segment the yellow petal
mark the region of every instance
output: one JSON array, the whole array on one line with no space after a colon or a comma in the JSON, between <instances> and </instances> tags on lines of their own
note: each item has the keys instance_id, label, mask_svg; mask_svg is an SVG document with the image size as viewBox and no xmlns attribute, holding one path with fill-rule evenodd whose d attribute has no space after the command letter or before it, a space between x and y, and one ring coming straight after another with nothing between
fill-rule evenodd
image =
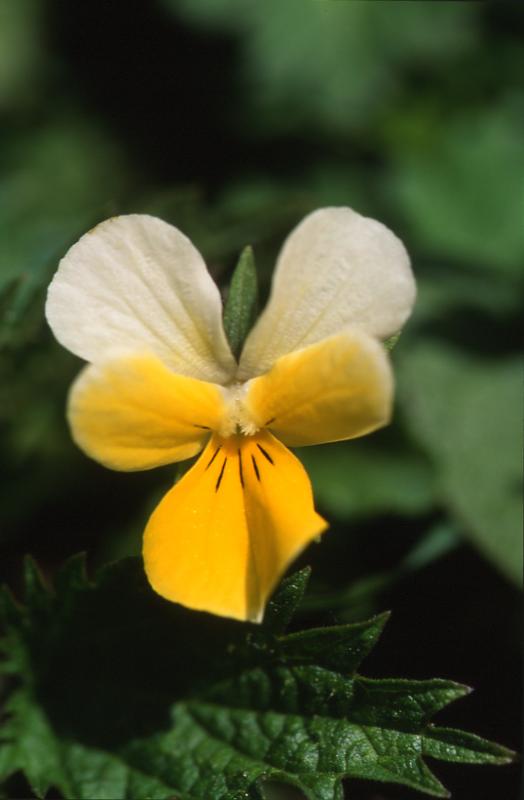
<instances>
[{"instance_id":1,"label":"yellow petal","mask_svg":"<svg viewBox=\"0 0 524 800\"><path fill-rule=\"evenodd\" d=\"M144 536L144 556L146 573L153 588L163 597L191 608L241 620L260 621L269 595L288 565L309 542L325 530L327 524L314 510L310 482L300 462L279 442L265 431L253 437L235 436L225 439L214 436L196 464L167 494L151 516Z\"/></svg>"},{"instance_id":2,"label":"yellow petal","mask_svg":"<svg viewBox=\"0 0 524 800\"><path fill-rule=\"evenodd\" d=\"M280 358L269 372L251 382L245 401L246 408L256 425L267 428L288 446L301 446L354 438L370 432L389 422L392 402L393 380L388 358L382 345L374 339L361 331L353 330L331 337L313 345Z\"/></svg>"},{"instance_id":3,"label":"yellow petal","mask_svg":"<svg viewBox=\"0 0 524 800\"><path fill-rule=\"evenodd\" d=\"M86 367L73 385L69 399L68 416L75 442L92 458L113 469L128 471L146 469L192 457L201 450L212 429L220 423L223 411L222 393L217 385L173 373L154 355L137 355Z\"/></svg>"}]
</instances>

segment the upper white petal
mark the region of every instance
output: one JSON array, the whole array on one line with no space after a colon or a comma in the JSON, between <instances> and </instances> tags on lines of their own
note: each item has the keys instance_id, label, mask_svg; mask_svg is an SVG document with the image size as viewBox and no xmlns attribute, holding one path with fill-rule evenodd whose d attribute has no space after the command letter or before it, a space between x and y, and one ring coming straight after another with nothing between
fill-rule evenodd
<instances>
[{"instance_id":1,"label":"upper white petal","mask_svg":"<svg viewBox=\"0 0 524 800\"><path fill-rule=\"evenodd\" d=\"M178 373L213 382L226 382L234 371L235 365L222 325L222 305L219 291L208 272L201 256L186 236L165 221L146 215L129 215L108 219L83 236L65 255L49 287L46 308L47 319L58 341L74 353L90 362L106 360L111 353L119 354L148 351L160 357L164 363Z\"/></svg>"},{"instance_id":2,"label":"upper white petal","mask_svg":"<svg viewBox=\"0 0 524 800\"><path fill-rule=\"evenodd\" d=\"M415 297L416 289L408 255L401 241L382 223L362 216L348 207L319 209L306 217L290 234L281 251L274 274L271 294L266 308L248 337L241 356L238 377L242 380L266 372L280 356L340 332L347 324L379 338L385 338L399 331L410 313Z\"/></svg>"}]
</instances>

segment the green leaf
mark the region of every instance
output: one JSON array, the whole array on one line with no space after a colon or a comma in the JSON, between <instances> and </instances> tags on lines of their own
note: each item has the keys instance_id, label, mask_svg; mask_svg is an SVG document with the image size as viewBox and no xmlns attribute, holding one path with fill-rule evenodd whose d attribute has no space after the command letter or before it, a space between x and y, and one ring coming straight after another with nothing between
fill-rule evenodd
<instances>
[{"instance_id":1,"label":"green leaf","mask_svg":"<svg viewBox=\"0 0 524 800\"><path fill-rule=\"evenodd\" d=\"M404 447L395 449L379 446L377 438L363 442L355 441L325 445L321 448L301 448L300 457L312 481L317 503L331 514L343 519L385 513L397 513L412 515L424 513L432 507L435 499L431 466L426 457Z\"/></svg>"},{"instance_id":2,"label":"green leaf","mask_svg":"<svg viewBox=\"0 0 524 800\"><path fill-rule=\"evenodd\" d=\"M59 260L74 241L92 225L113 212L116 196L121 192L126 181L121 157L113 144L90 120L71 114L59 118L7 141L3 155L10 168L5 170L0 181L0 226L5 235L0 253L0 292L13 284L16 288L2 322L6 329L4 337L21 321L36 290L47 283Z\"/></svg>"},{"instance_id":3,"label":"green leaf","mask_svg":"<svg viewBox=\"0 0 524 800\"><path fill-rule=\"evenodd\" d=\"M465 4L413 4L396 6L397 21L393 36L387 5L380 3L316 2L300 0L266 0L262 5L237 0L163 0L164 4L185 21L225 31L237 37L241 58L243 83L246 87L243 108L242 124L244 129L249 125L259 137L262 132L288 131L292 129L326 132L330 135L352 131L375 119L397 96L393 90L401 68L409 61L418 67L451 58L468 47L475 34L475 12Z\"/></svg>"},{"instance_id":4,"label":"green leaf","mask_svg":"<svg viewBox=\"0 0 524 800\"><path fill-rule=\"evenodd\" d=\"M455 266L445 269L444 264L440 263L420 276L417 289L417 299L414 319L410 327L411 341L413 340L413 325L423 325L429 323L440 323L454 314L459 315L466 326L468 312L474 311L490 317L500 317L502 321L509 318L517 312L521 296L515 290L515 285L507 279L503 272L465 269L461 270Z\"/></svg>"},{"instance_id":5,"label":"green leaf","mask_svg":"<svg viewBox=\"0 0 524 800\"><path fill-rule=\"evenodd\" d=\"M228 295L224 310L224 328L232 351L236 358L239 357L245 340L256 318L258 297L257 276L253 250L249 245L242 251L232 277Z\"/></svg>"},{"instance_id":6,"label":"green leaf","mask_svg":"<svg viewBox=\"0 0 524 800\"><path fill-rule=\"evenodd\" d=\"M484 269L505 274L508 279L519 280L524 252L524 229L521 210L524 203L524 185L521 179L524 169L524 158L519 131L524 115L524 104L520 96L487 107L481 112L465 114L452 120L440 118L432 120L432 132L426 137L420 135L420 125L415 128L413 138L405 137L404 145L393 152L393 169L391 181L391 199L412 230L413 245L418 240L420 250L435 257L473 264L480 273Z\"/></svg>"},{"instance_id":7,"label":"green leaf","mask_svg":"<svg viewBox=\"0 0 524 800\"><path fill-rule=\"evenodd\" d=\"M483 553L495 563L503 573L516 582L522 581L521 492L521 443L516 431L520 429L521 407L521 360L511 356L501 359L474 359L444 344L422 341L403 351L399 360L399 388L405 420L413 434L433 459L439 494L461 526Z\"/></svg>"},{"instance_id":8,"label":"green leaf","mask_svg":"<svg viewBox=\"0 0 524 800\"><path fill-rule=\"evenodd\" d=\"M281 648L287 663L308 663L345 673L353 673L375 645L389 616L387 612L365 622L348 625L331 626L327 628L302 631L288 636L281 643Z\"/></svg>"},{"instance_id":9,"label":"green leaf","mask_svg":"<svg viewBox=\"0 0 524 800\"><path fill-rule=\"evenodd\" d=\"M423 741L423 751L425 755L438 759L451 762L472 764L481 763L503 764L512 758L512 752L503 746L488 742L473 734L455 729L429 726Z\"/></svg>"},{"instance_id":10,"label":"green leaf","mask_svg":"<svg viewBox=\"0 0 524 800\"><path fill-rule=\"evenodd\" d=\"M311 572L310 568L306 567L283 580L277 591L273 597L269 602L265 613L264 624L265 629L277 635L283 633L289 624L295 613L304 595Z\"/></svg>"},{"instance_id":11,"label":"green leaf","mask_svg":"<svg viewBox=\"0 0 524 800\"><path fill-rule=\"evenodd\" d=\"M54 591L48 591L31 561L26 566L26 607L16 606L7 592L2 596L1 611L6 631L5 648L11 655L10 671L16 670L18 681L7 702L7 721L0 736L0 779L22 770L39 798L54 786L67 798L82 800L169 800L261 800L264 781L283 782L301 789L310 800L342 800L341 779L355 777L399 783L438 797L448 794L424 763L423 756L479 763L506 763L513 758L512 752L470 734L432 727L429 720L437 711L470 690L450 681L370 680L355 672L378 638L387 614L361 623L282 634L305 588L306 570L286 580L269 608L267 624L256 627L189 612L156 596L147 585L140 562L133 558L104 569L93 585L86 578L82 559L73 559L56 578Z\"/></svg>"}]
</instances>

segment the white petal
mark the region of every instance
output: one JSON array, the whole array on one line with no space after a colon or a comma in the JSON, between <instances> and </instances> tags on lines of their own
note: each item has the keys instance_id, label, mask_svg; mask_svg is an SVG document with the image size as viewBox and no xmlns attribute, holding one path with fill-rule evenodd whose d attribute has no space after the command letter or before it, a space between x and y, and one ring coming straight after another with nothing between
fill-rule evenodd
<instances>
[{"instance_id":1,"label":"white petal","mask_svg":"<svg viewBox=\"0 0 524 800\"><path fill-rule=\"evenodd\" d=\"M158 356L169 367L180 374L215 382L226 382L236 367L223 329L220 293L208 272L201 256L185 235L162 220L146 215L129 215L108 219L83 236L63 258L49 288L46 309L47 319L58 341L74 353L91 362L106 360L109 355L148 351Z\"/></svg>"},{"instance_id":2,"label":"white petal","mask_svg":"<svg viewBox=\"0 0 524 800\"><path fill-rule=\"evenodd\" d=\"M247 339L241 358L238 376L241 380L266 372L278 358L287 353L338 333L348 324L378 338L385 338L399 331L410 313L415 297L415 284L408 255L402 243L389 229L379 222L359 215L350 208L322 208L307 216L291 233L284 245L275 268L271 295L267 306Z\"/></svg>"}]
</instances>

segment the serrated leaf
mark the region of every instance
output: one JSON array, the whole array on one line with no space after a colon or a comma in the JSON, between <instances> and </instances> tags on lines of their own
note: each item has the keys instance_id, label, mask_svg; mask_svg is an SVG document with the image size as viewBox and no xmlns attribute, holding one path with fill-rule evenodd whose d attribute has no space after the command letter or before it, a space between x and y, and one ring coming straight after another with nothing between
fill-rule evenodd
<instances>
[{"instance_id":1,"label":"serrated leaf","mask_svg":"<svg viewBox=\"0 0 524 800\"><path fill-rule=\"evenodd\" d=\"M384 613L364 622L303 631L289 635L281 639L280 646L288 662L293 663L293 659L297 659L302 663L310 662L323 667L349 673L354 672L376 643L389 617L389 613Z\"/></svg>"},{"instance_id":2,"label":"serrated leaf","mask_svg":"<svg viewBox=\"0 0 524 800\"><path fill-rule=\"evenodd\" d=\"M493 742L487 741L473 734L457 729L429 726L423 740L423 751L425 755L445 761L474 764L481 763L503 764L513 760L514 754L506 748Z\"/></svg>"},{"instance_id":3,"label":"serrated leaf","mask_svg":"<svg viewBox=\"0 0 524 800\"><path fill-rule=\"evenodd\" d=\"M264 628L276 634L281 634L286 629L295 613L304 595L311 572L310 568L307 567L299 571L284 579L269 602L266 611L264 621Z\"/></svg>"},{"instance_id":4,"label":"serrated leaf","mask_svg":"<svg viewBox=\"0 0 524 800\"><path fill-rule=\"evenodd\" d=\"M147 585L139 561L131 559L104 569L94 585L87 582L81 558L70 561L56 580L54 592L47 591L31 561L27 566L27 606L19 609L8 600L4 620L20 685L8 699L8 719L0 739L0 778L22 769L39 798L53 785L67 798L125 800L262 800L261 785L266 780L283 782L301 789L310 800L342 800L341 777L354 777L394 782L443 798L447 793L423 761L424 754L454 760L501 763L511 759L512 753L472 735L430 727L431 715L469 690L444 680L415 681L366 679L354 672L377 640L386 618L385 614L362 623L281 635L305 588L307 570L288 579L272 603L268 626L256 628L191 612L157 598Z\"/></svg>"},{"instance_id":5,"label":"serrated leaf","mask_svg":"<svg viewBox=\"0 0 524 800\"><path fill-rule=\"evenodd\" d=\"M256 318L258 295L257 275L253 250L249 245L242 251L232 277L224 310L224 329L232 351L235 357L239 357L245 340Z\"/></svg>"},{"instance_id":6,"label":"serrated leaf","mask_svg":"<svg viewBox=\"0 0 524 800\"><path fill-rule=\"evenodd\" d=\"M27 556L24 560L24 575L25 597L27 603L36 611L47 611L51 600L50 595L45 586L43 577L36 563L31 556Z\"/></svg>"}]
</instances>

